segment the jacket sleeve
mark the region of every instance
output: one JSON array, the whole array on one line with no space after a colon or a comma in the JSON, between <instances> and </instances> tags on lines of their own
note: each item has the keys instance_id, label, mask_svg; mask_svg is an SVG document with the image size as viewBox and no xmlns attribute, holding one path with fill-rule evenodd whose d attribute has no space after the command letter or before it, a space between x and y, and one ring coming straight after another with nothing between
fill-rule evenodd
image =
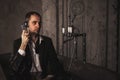
<instances>
[{"instance_id":1,"label":"jacket sleeve","mask_svg":"<svg viewBox=\"0 0 120 80\"><path fill-rule=\"evenodd\" d=\"M17 72L18 72L20 66L24 58L24 56L20 55L18 52L18 50L20 46L20 42L14 41L13 50L13 55L12 53L9 63L11 64L9 66L12 71Z\"/></svg>"}]
</instances>

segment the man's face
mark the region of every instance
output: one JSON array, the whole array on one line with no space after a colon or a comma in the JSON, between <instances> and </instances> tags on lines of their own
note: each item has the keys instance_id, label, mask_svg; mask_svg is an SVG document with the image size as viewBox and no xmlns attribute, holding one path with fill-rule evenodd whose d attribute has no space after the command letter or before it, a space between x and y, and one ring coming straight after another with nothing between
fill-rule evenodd
<instances>
[{"instance_id":1,"label":"man's face","mask_svg":"<svg viewBox=\"0 0 120 80\"><path fill-rule=\"evenodd\" d=\"M31 15L31 16L28 23L29 27L30 34L31 33L35 34L39 33L40 27L40 17L34 14L35 15Z\"/></svg>"}]
</instances>

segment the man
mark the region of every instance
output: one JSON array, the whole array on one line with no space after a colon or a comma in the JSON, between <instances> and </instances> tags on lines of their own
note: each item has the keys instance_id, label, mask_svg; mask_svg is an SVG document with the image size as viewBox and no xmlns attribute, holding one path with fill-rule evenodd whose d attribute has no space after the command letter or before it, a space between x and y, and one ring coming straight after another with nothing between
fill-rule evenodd
<instances>
[{"instance_id":1,"label":"man","mask_svg":"<svg viewBox=\"0 0 120 80\"><path fill-rule=\"evenodd\" d=\"M32 11L30 12L28 12L25 17L25 21L28 26L27 26L26 30L23 30L20 38L14 41L14 51L12 56L10 60L10 74L11 80L56 80L56 77L61 76L64 72L62 66L60 65L56 55L55 50L53 46L52 41L50 38L40 35L39 36L39 32L41 27L41 17L39 13Z\"/></svg>"}]
</instances>

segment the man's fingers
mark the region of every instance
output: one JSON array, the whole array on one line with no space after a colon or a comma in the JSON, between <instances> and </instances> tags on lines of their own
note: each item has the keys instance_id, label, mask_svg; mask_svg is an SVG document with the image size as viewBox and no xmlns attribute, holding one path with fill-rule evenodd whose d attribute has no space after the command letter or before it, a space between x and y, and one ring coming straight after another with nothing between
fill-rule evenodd
<instances>
[{"instance_id":1,"label":"man's fingers","mask_svg":"<svg viewBox=\"0 0 120 80\"><path fill-rule=\"evenodd\" d=\"M25 36L29 36L29 32L25 30L23 30L22 35Z\"/></svg>"}]
</instances>

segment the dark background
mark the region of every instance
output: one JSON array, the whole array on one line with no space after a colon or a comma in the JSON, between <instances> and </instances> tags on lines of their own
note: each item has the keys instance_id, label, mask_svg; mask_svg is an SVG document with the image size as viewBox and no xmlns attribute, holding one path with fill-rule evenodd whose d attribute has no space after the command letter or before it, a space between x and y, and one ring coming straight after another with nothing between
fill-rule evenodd
<instances>
[{"instance_id":1,"label":"dark background","mask_svg":"<svg viewBox=\"0 0 120 80\"><path fill-rule=\"evenodd\" d=\"M41 13L42 17L42 26L41 34L46 35L52 38L57 54L66 56L70 57L74 52L73 44L73 40L69 41L69 42L64 44L64 49L62 48L63 44L63 36L61 32L62 28L63 27L67 28L71 22L70 21L69 16L71 16L71 20L76 14L76 16L73 22L73 26L77 29L76 30L75 32L80 33L86 33L86 62L92 64L102 67L104 67L112 71L119 72L120 74L120 51L119 53L120 45L120 24L119 26L120 20L119 14L120 9L118 5L119 4L118 0L0 0L0 54L3 54L12 53L13 40L19 37L21 33L21 29L20 26L24 21L24 17L27 12L33 10L38 12ZM77 39L78 42L77 47L77 57L79 60L83 60L82 39L83 38L79 37ZM64 55L63 53L64 50Z\"/></svg>"}]
</instances>

